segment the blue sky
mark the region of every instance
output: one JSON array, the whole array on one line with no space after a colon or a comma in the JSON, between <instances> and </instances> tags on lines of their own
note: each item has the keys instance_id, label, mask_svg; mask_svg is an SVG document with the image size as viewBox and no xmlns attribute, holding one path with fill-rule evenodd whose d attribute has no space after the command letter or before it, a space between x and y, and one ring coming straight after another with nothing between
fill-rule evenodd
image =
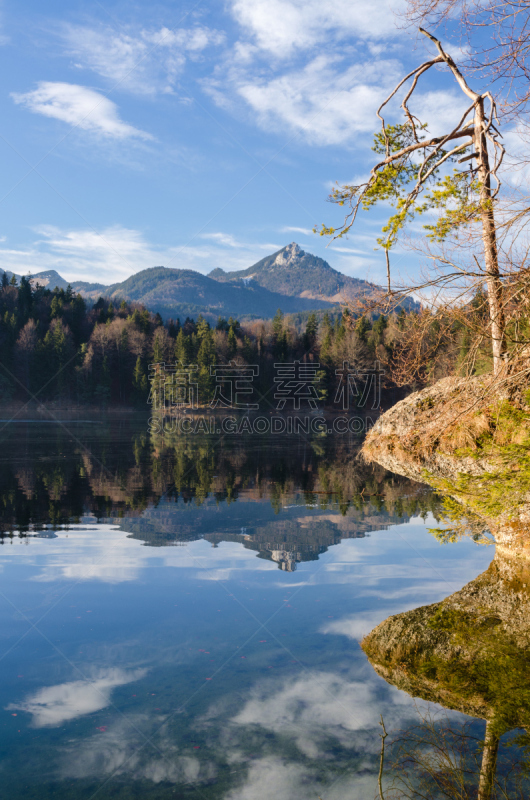
<instances>
[{"instance_id":1,"label":"blue sky","mask_svg":"<svg viewBox=\"0 0 530 800\"><path fill-rule=\"evenodd\" d=\"M83 2L2 0L0 23L1 180L0 266L20 273L55 268L69 280L82 279L112 283L149 266L162 265L208 272L213 268L242 269L293 240L350 276L384 281L383 256L374 250L381 214L364 218L349 239L330 245L310 232L314 224L340 222L340 210L325 202L333 181L351 182L367 173L377 105L403 73L422 60L430 45L399 29L394 13L401 0L240 0L157 3ZM463 102L451 81L435 75L424 84L415 106L420 118L457 117ZM400 261L401 270L413 263L407 254Z\"/></svg>"}]
</instances>

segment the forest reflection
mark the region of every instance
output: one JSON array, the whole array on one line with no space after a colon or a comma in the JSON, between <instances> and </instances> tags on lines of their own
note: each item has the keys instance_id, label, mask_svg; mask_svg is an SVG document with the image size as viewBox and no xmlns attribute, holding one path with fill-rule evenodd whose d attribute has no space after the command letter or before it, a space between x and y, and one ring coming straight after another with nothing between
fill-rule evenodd
<instances>
[{"instance_id":1,"label":"forest reflection","mask_svg":"<svg viewBox=\"0 0 530 800\"><path fill-rule=\"evenodd\" d=\"M358 456L360 441L350 436L268 437L169 436L157 438L146 431L145 423L108 419L96 424L72 423L45 427L20 422L4 429L3 451L10 457L0 459L1 542L13 536L51 536L54 528L68 526L90 517L99 522L119 519L120 527L153 547L205 538L215 546L222 541L238 541L263 557L277 561L281 568L292 571L298 561L313 560L343 538L362 537L368 532L408 521L412 515L438 514L440 499L428 487L395 475L378 466L365 464ZM302 512L294 518L255 520L247 527L244 512L229 514L224 525L210 525L207 511L222 504L224 508L236 504L266 505L276 515L287 506L299 506Z\"/></svg>"}]
</instances>

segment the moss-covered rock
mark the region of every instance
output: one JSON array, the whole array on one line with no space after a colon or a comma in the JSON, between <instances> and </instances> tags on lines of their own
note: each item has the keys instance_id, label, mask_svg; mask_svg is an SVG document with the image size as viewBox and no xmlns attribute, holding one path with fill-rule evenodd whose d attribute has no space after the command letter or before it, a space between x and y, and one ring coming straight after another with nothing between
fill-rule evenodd
<instances>
[{"instance_id":1,"label":"moss-covered rock","mask_svg":"<svg viewBox=\"0 0 530 800\"><path fill-rule=\"evenodd\" d=\"M384 679L414 696L439 703L448 708L491 721L499 735L513 728L530 728L530 565L527 561L497 553L489 569L462 589L441 602L390 617L374 629L362 642L362 646L375 669Z\"/></svg>"}]
</instances>

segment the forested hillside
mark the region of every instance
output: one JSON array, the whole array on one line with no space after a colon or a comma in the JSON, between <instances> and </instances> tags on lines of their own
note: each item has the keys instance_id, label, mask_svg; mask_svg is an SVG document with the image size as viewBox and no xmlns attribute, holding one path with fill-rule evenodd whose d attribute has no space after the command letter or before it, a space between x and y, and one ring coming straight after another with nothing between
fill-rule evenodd
<instances>
[{"instance_id":1,"label":"forested hillside","mask_svg":"<svg viewBox=\"0 0 530 800\"><path fill-rule=\"evenodd\" d=\"M385 385L388 391L400 383L399 375L404 356L410 353L410 340L421 317L414 312L381 316L374 321L362 316L357 318L346 311L319 317L312 311L302 323L297 315L291 318L278 311L273 320L258 320L243 324L236 319L219 317L214 325L202 317L167 320L138 304L123 301L117 306L102 297L92 304L69 288L51 290L32 286L26 277L18 284L5 278L0 293L0 395L2 403L14 400L56 400L65 404L144 404L149 394L149 365L160 362L198 365L199 400L204 405L213 398L214 380L210 373L210 366L231 362L258 365L260 374L254 386L273 408L274 364L278 362L309 361L320 365L315 383L321 404L333 404L339 374L346 362L362 373L372 368L376 359L386 371ZM431 337L433 350L426 360L425 382L438 376L436 371L456 362L467 346L466 329L453 330L450 336L440 337L438 324L435 319ZM427 369L430 362L434 366L430 374Z\"/></svg>"},{"instance_id":2,"label":"forested hillside","mask_svg":"<svg viewBox=\"0 0 530 800\"><path fill-rule=\"evenodd\" d=\"M285 313L330 307L331 303L321 300L296 297L287 297L275 290L271 290L258 285L239 285L229 284L221 285L211 278L194 271L160 267L153 267L139 272L120 283L107 287L102 292L101 287L85 291L95 298L104 293L108 298L138 302L159 313L166 319L172 316L196 316L200 313L217 316L234 314L247 317L272 317L280 306Z\"/></svg>"}]
</instances>

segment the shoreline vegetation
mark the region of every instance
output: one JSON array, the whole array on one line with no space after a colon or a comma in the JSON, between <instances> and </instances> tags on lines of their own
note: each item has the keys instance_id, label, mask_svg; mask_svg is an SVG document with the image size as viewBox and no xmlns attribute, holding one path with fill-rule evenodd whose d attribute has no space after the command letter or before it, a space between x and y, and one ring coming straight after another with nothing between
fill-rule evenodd
<instances>
[{"instance_id":1,"label":"shoreline vegetation","mask_svg":"<svg viewBox=\"0 0 530 800\"><path fill-rule=\"evenodd\" d=\"M460 590L439 602L388 617L363 638L361 645L375 671L388 683L419 699L485 721L485 734L472 737L463 729L456 731L447 717L432 723L424 719L415 732L400 732L396 738L393 770L389 773L386 798L412 796L402 791L410 784L411 775L421 797L433 797L429 792L420 793L420 788L443 787L445 797L516 798L528 796L529 777L527 760L530 720L530 674L528 668L530 645L530 585L529 562L497 551L488 569ZM460 794L461 787L475 784L478 794ZM431 759L426 755L431 747Z\"/></svg>"}]
</instances>

